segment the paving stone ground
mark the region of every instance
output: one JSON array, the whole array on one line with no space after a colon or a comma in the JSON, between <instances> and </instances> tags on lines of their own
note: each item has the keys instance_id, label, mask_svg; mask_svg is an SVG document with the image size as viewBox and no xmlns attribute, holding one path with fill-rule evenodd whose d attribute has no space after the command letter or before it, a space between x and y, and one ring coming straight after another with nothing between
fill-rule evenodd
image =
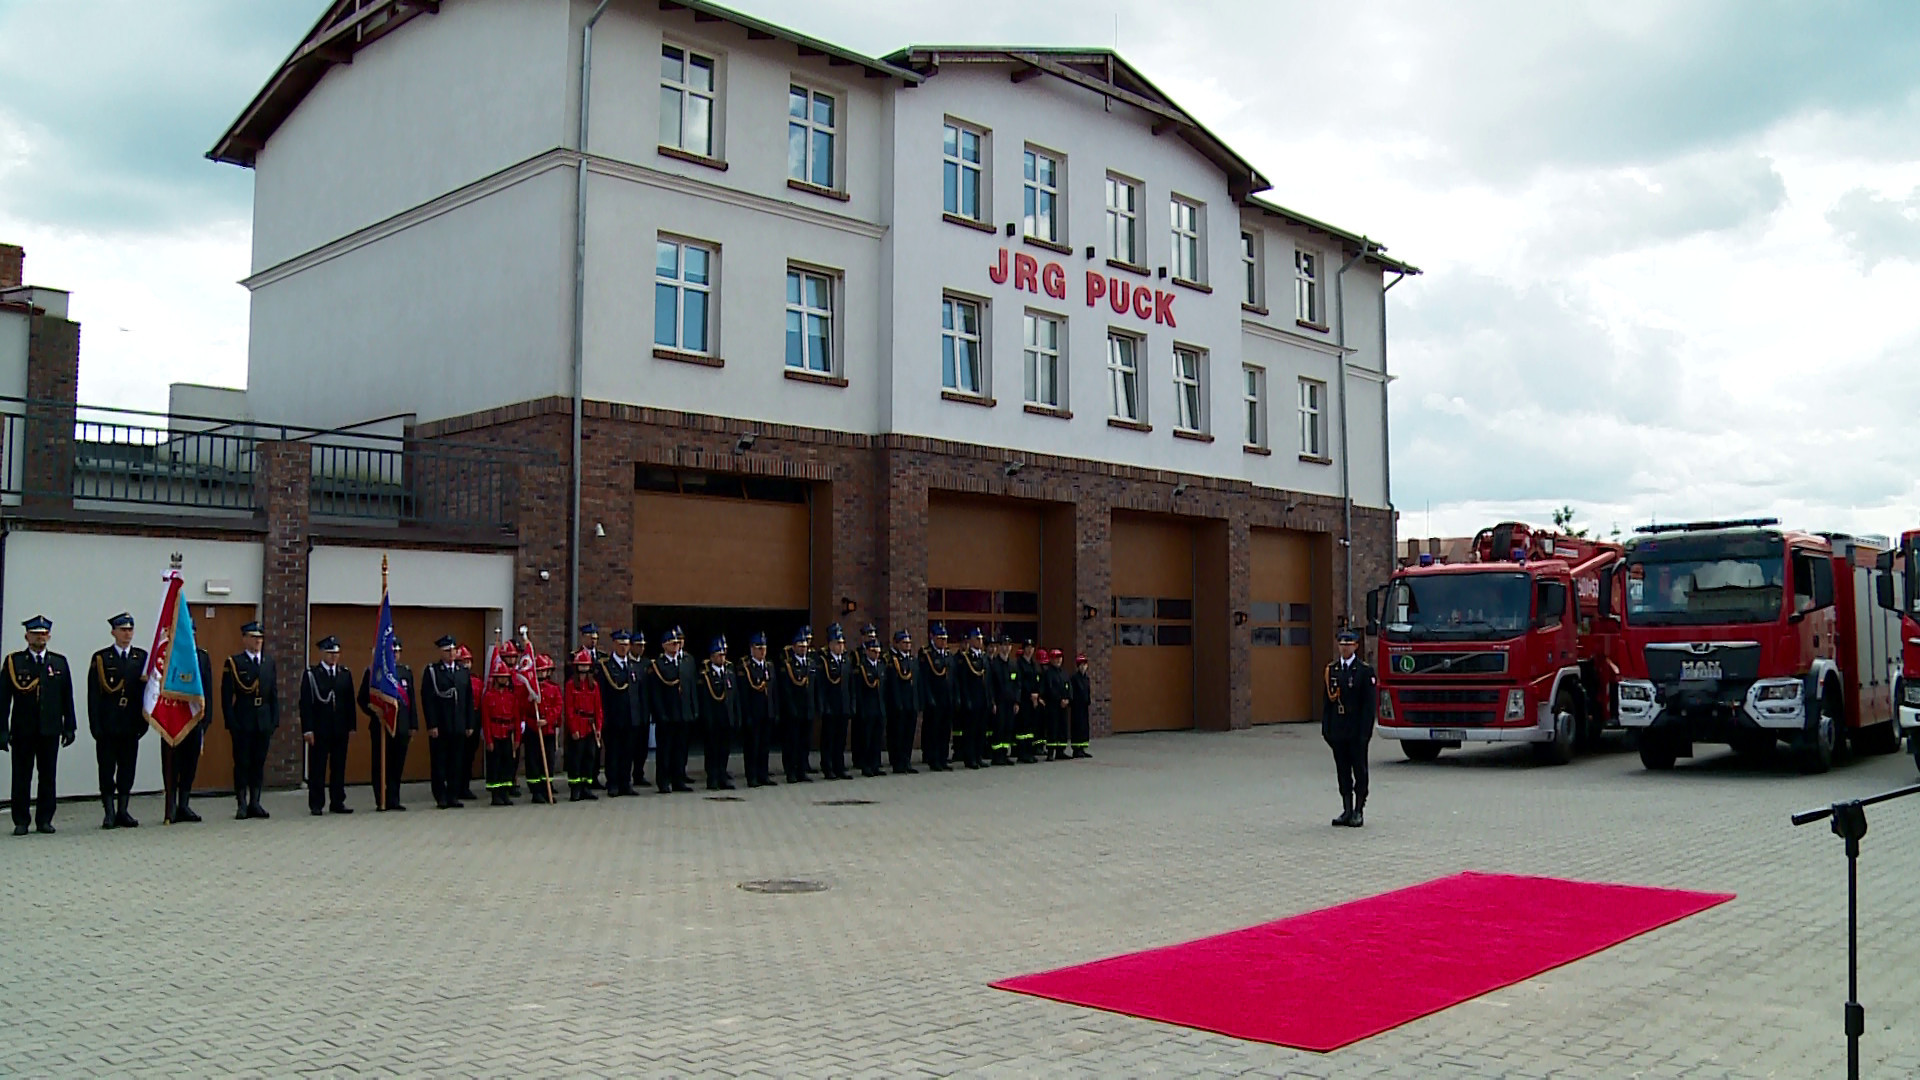
<instances>
[{"instance_id":1,"label":"paving stone ground","mask_svg":"<svg viewBox=\"0 0 1920 1080\"><path fill-rule=\"evenodd\" d=\"M736 803L689 795L436 813L424 789L409 791L410 813L374 815L366 788L353 791L354 817L307 817L301 791L269 795L270 822L234 822L225 799L201 799L206 824L160 828L157 799L136 800L139 831L100 832L91 803L63 804L56 837L0 838L0 1075L864 1076L1803 1077L1839 1075L1845 954L1844 859L1825 827L1789 828L1788 812L1913 781L1907 756L1863 759L1820 777L1746 768L1720 753L1656 776L1622 747L1562 768L1534 766L1523 748L1466 751L1416 766L1376 741L1373 799L1364 831L1334 830L1329 755L1309 728L1228 733L1136 735L1097 741L1093 761L742 791ZM1328 1055L1294 1051L988 989L994 979L1212 934L1420 882L1469 868L1739 893L1737 901ZM1920 799L1872 810L1861 884L1867 1076L1920 1076ZM774 877L824 881L826 892L751 894L740 882Z\"/></svg>"}]
</instances>

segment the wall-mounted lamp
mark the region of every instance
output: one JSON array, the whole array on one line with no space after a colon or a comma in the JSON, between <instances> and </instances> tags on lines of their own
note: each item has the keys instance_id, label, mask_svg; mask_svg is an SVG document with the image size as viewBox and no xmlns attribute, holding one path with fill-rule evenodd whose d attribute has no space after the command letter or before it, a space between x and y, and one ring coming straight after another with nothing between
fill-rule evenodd
<instances>
[{"instance_id":1,"label":"wall-mounted lamp","mask_svg":"<svg viewBox=\"0 0 1920 1080\"><path fill-rule=\"evenodd\" d=\"M1012 222L1008 222L1005 226L1005 235L1011 237L1015 235L1016 231L1016 223Z\"/></svg>"},{"instance_id":2,"label":"wall-mounted lamp","mask_svg":"<svg viewBox=\"0 0 1920 1080\"><path fill-rule=\"evenodd\" d=\"M858 609L858 603L852 598L843 596L840 602L842 615L849 615Z\"/></svg>"},{"instance_id":3,"label":"wall-mounted lamp","mask_svg":"<svg viewBox=\"0 0 1920 1080\"><path fill-rule=\"evenodd\" d=\"M1024 467L1024 462L1016 460L1007 462L1003 469L1003 476L1010 478L1019 473Z\"/></svg>"},{"instance_id":4,"label":"wall-mounted lamp","mask_svg":"<svg viewBox=\"0 0 1920 1080\"><path fill-rule=\"evenodd\" d=\"M1098 609L1092 605L1088 604L1083 604L1081 614L1083 621L1089 621L1095 618L1098 613Z\"/></svg>"},{"instance_id":5,"label":"wall-mounted lamp","mask_svg":"<svg viewBox=\"0 0 1920 1080\"><path fill-rule=\"evenodd\" d=\"M603 523L596 522L594 528L594 535L598 538L604 538L606 534Z\"/></svg>"},{"instance_id":6,"label":"wall-mounted lamp","mask_svg":"<svg viewBox=\"0 0 1920 1080\"><path fill-rule=\"evenodd\" d=\"M1188 487L1187 483L1183 481L1177 482L1172 491L1172 495L1176 498L1182 495L1187 491Z\"/></svg>"},{"instance_id":7,"label":"wall-mounted lamp","mask_svg":"<svg viewBox=\"0 0 1920 1080\"><path fill-rule=\"evenodd\" d=\"M549 571L544 569L539 572L538 577L543 582L549 581L551 576Z\"/></svg>"},{"instance_id":8,"label":"wall-mounted lamp","mask_svg":"<svg viewBox=\"0 0 1920 1080\"><path fill-rule=\"evenodd\" d=\"M1085 247L1085 257L1091 259L1096 257L1096 249L1092 244Z\"/></svg>"},{"instance_id":9,"label":"wall-mounted lamp","mask_svg":"<svg viewBox=\"0 0 1920 1080\"><path fill-rule=\"evenodd\" d=\"M1238 626L1243 626L1248 622L1250 617L1248 613L1244 611L1233 611L1233 625Z\"/></svg>"},{"instance_id":10,"label":"wall-mounted lamp","mask_svg":"<svg viewBox=\"0 0 1920 1080\"><path fill-rule=\"evenodd\" d=\"M734 452L738 454L743 454L750 450L755 444L757 436L752 432L740 434L736 442Z\"/></svg>"}]
</instances>

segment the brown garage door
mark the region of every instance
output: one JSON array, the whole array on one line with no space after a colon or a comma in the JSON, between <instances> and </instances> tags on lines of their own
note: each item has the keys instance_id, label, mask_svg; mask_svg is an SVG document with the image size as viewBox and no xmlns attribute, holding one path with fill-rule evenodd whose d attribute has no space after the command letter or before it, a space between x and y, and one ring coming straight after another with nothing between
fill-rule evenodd
<instances>
[{"instance_id":1,"label":"brown garage door","mask_svg":"<svg viewBox=\"0 0 1920 1080\"><path fill-rule=\"evenodd\" d=\"M1017 641L1039 639L1043 519L1042 508L1020 502L937 495L929 497L928 540L928 620L943 622L956 640L977 626L987 634L1004 632Z\"/></svg>"},{"instance_id":2,"label":"brown garage door","mask_svg":"<svg viewBox=\"0 0 1920 1080\"><path fill-rule=\"evenodd\" d=\"M1251 531L1250 618L1252 633L1252 722L1256 724L1306 721L1314 718L1315 692L1314 650L1317 621L1325 612L1315 602L1312 538L1307 534L1289 530L1255 529Z\"/></svg>"},{"instance_id":3,"label":"brown garage door","mask_svg":"<svg viewBox=\"0 0 1920 1080\"><path fill-rule=\"evenodd\" d=\"M805 610L809 608L810 515L807 503L647 492L634 495L633 603L650 607L676 606Z\"/></svg>"},{"instance_id":4,"label":"brown garage door","mask_svg":"<svg viewBox=\"0 0 1920 1080\"><path fill-rule=\"evenodd\" d=\"M233 768L231 740L220 709L218 697L221 673L226 659L242 649L241 626L257 617L254 605L233 604L191 605L197 646L207 652L213 671L209 717L201 757L195 776L195 789L206 791L231 791ZM283 712L283 721L294 714L290 709Z\"/></svg>"},{"instance_id":5,"label":"brown garage door","mask_svg":"<svg viewBox=\"0 0 1920 1080\"><path fill-rule=\"evenodd\" d=\"M471 648L477 660L485 655L486 612L481 609L394 607L393 612L395 632L403 644L401 660L413 669L416 678L425 667L439 658L433 642L444 634L451 634ZM341 642L341 663L352 671L357 692L370 661L378 615L378 606L344 605L316 605L309 608L310 640L316 642L327 636L337 636ZM360 727L349 746L346 781L355 784L371 782L371 740L364 713L359 715ZM404 777L408 780L427 780L430 776L430 758L424 735L417 733L409 751ZM282 703L282 724L298 722L298 699ZM535 643L556 657L565 647L564 643ZM314 660L310 657L300 664L303 668Z\"/></svg>"},{"instance_id":6,"label":"brown garage door","mask_svg":"<svg viewBox=\"0 0 1920 1080\"><path fill-rule=\"evenodd\" d=\"M1175 519L1115 513L1112 525L1112 616L1114 639L1112 670L1113 729L1117 732L1194 728L1193 633L1194 607L1194 533L1192 525Z\"/></svg>"}]
</instances>

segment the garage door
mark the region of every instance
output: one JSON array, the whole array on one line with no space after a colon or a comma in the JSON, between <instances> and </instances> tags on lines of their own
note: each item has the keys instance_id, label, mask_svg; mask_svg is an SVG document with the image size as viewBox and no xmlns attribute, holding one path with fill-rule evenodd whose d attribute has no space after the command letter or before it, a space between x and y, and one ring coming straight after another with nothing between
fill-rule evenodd
<instances>
[{"instance_id":1,"label":"garage door","mask_svg":"<svg viewBox=\"0 0 1920 1080\"><path fill-rule=\"evenodd\" d=\"M645 606L792 609L809 608L810 513L807 503L643 492L635 494L633 573L634 603Z\"/></svg>"},{"instance_id":2,"label":"garage door","mask_svg":"<svg viewBox=\"0 0 1920 1080\"><path fill-rule=\"evenodd\" d=\"M1193 728L1194 724L1193 640L1194 600L1194 530L1190 524L1167 518L1115 514L1112 525L1112 671L1113 729L1118 732Z\"/></svg>"},{"instance_id":3,"label":"garage door","mask_svg":"<svg viewBox=\"0 0 1920 1080\"><path fill-rule=\"evenodd\" d=\"M418 675L440 657L432 642L449 633L473 650L477 665L486 654L486 610L395 606L393 613L395 632L404 644L401 659ZM378 616L378 606L346 605L314 605L309 610L310 640L316 642L331 634L341 640L341 663L352 671L356 692L363 681L373 646ZM347 764L347 783L358 784L371 783L371 743L365 715L359 714L360 728L350 743ZM409 751L404 779L425 781L430 777L430 757L425 736L417 732ZM298 723L298 699L282 703L282 724ZM567 643L535 643L543 651L559 656ZM300 663L302 669L313 661L311 657Z\"/></svg>"},{"instance_id":4,"label":"garage door","mask_svg":"<svg viewBox=\"0 0 1920 1080\"><path fill-rule=\"evenodd\" d=\"M1251 531L1250 618L1252 633L1252 722L1256 724L1313 720L1316 696L1314 653L1316 618L1321 613L1314 603L1312 538L1307 534L1289 530L1255 529Z\"/></svg>"},{"instance_id":5,"label":"garage door","mask_svg":"<svg viewBox=\"0 0 1920 1080\"><path fill-rule=\"evenodd\" d=\"M935 495L929 497L928 540L928 618L943 623L957 640L977 626L989 635L1003 631L1016 641L1039 640L1043 519L1042 509L1016 502Z\"/></svg>"}]
</instances>

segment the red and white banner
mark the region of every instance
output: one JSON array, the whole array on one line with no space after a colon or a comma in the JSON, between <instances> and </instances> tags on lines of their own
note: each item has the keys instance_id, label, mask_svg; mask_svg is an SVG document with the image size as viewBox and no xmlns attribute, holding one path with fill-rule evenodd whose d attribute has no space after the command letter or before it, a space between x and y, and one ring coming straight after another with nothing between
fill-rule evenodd
<instances>
[{"instance_id":1,"label":"red and white banner","mask_svg":"<svg viewBox=\"0 0 1920 1080\"><path fill-rule=\"evenodd\" d=\"M169 745L177 745L197 724L205 708L205 688L199 686L199 668L190 617L181 594L184 581L176 568L165 574L166 590L155 625L155 632L145 671L144 715ZM179 666L169 662L175 640L185 640L186 653Z\"/></svg>"}]
</instances>

